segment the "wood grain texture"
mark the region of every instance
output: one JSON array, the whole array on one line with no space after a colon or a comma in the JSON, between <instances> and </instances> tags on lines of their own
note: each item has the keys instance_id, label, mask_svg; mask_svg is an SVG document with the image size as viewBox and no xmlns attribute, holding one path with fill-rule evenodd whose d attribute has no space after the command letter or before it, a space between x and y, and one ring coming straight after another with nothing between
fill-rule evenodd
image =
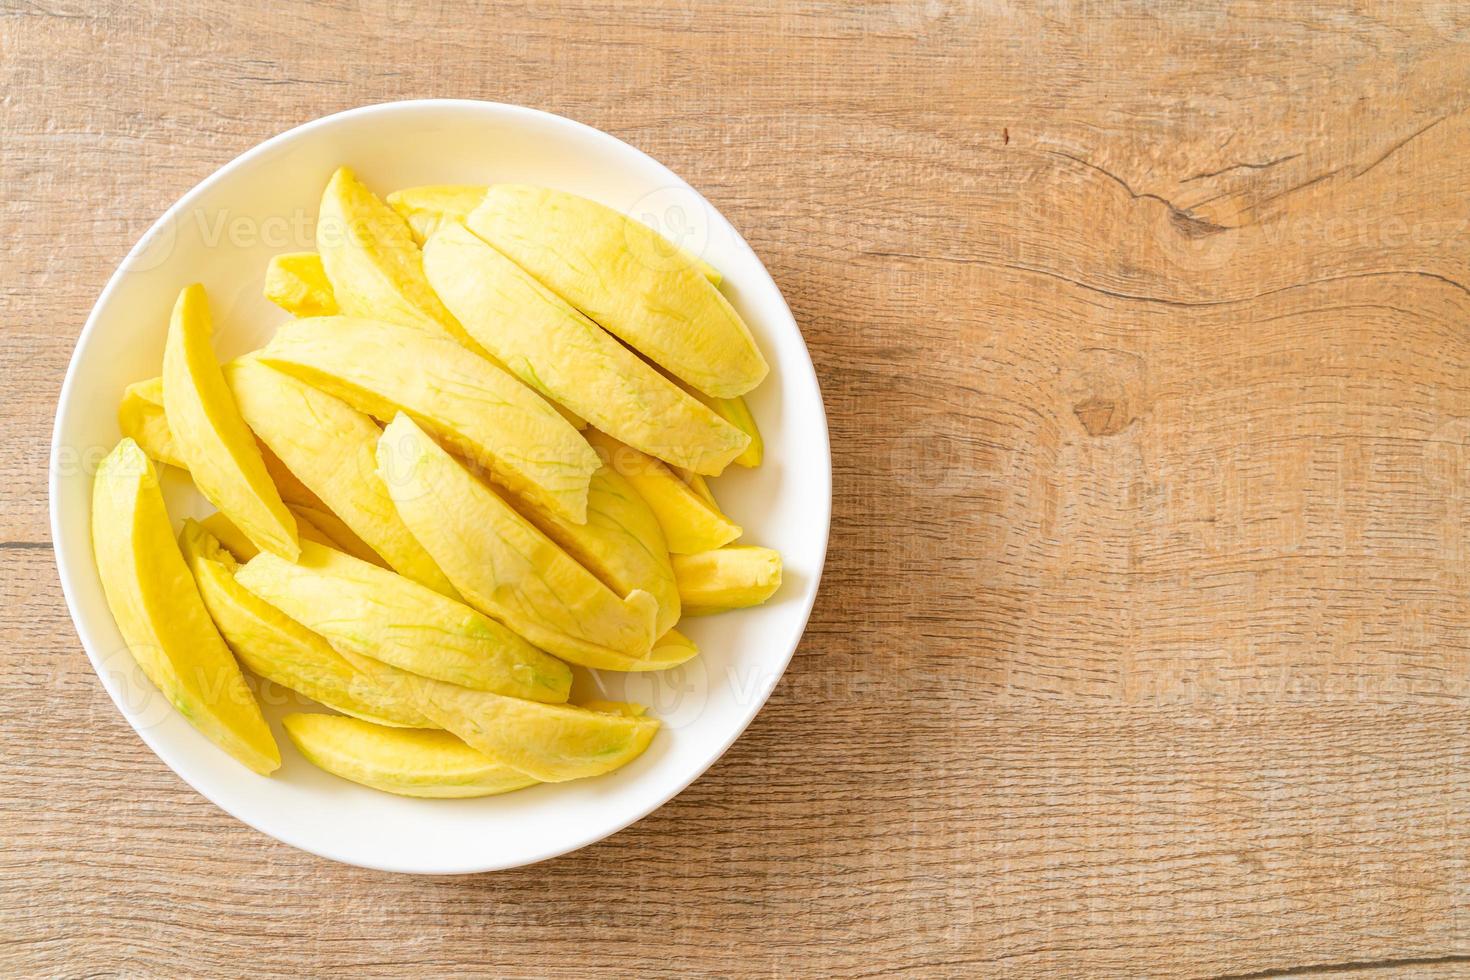
<instances>
[{"instance_id":1,"label":"wood grain texture","mask_svg":"<svg viewBox=\"0 0 1470 980\"><path fill-rule=\"evenodd\" d=\"M446 0L324 0L268 10L221 3L0 0L0 457L0 973L170 975L470 972L500 975L1067 976L1464 976L1470 957L1470 472L1470 12L1455 4L894 2L575 4L494 7ZM509 100L562 112L626 138L691 180L743 231L785 291L813 353L831 417L836 485L831 560L808 636L772 701L728 756L677 800L609 841L535 868L456 880L401 878L332 865L263 839L186 788L128 729L94 678L64 612L47 539L45 465L55 395L79 327L107 276L157 213L227 159L293 124L352 105L433 94Z\"/></svg>"}]
</instances>

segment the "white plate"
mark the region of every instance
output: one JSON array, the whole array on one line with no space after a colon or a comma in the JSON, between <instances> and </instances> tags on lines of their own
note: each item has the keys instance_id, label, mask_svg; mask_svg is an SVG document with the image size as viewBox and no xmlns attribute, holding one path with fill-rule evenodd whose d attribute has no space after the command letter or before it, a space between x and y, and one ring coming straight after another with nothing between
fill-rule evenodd
<instances>
[{"instance_id":1,"label":"white plate","mask_svg":"<svg viewBox=\"0 0 1470 980\"><path fill-rule=\"evenodd\" d=\"M431 100L369 106L316 120L265 142L220 169L172 206L131 251L102 293L81 335L61 393L53 440L50 482L51 524L61 582L81 639L108 693L141 737L178 775L227 812L287 844L342 862L391 871L457 873L502 869L544 860L599 840L646 815L679 793L725 752L761 708L789 662L810 614L825 556L831 505L829 438L818 384L800 332L776 285L749 246L709 203L660 163L607 134L555 115L500 103ZM311 249L318 196L334 168L345 162L379 193L422 183L532 182L579 193L640 217L709 260L726 275L725 292L746 319L772 365L771 376L748 398L766 440L766 462L753 472L734 467L716 485L725 509L745 528L744 541L777 547L785 557L784 587L765 607L681 623L703 651L692 663L665 673L600 676L610 696L645 702L665 726L643 757L609 776L477 800L421 801L381 794L330 776L300 758L278 724L280 715L299 706L275 687L267 707L285 762L270 779L254 775L208 742L167 705L136 668L109 613L91 555L89 516L92 473L118 438L116 407L125 384L159 374L168 314L180 287L199 280L209 291L219 353L226 358L262 344L285 316L261 297L264 265L276 252ZM174 520L210 511L180 474L168 472L164 484Z\"/></svg>"}]
</instances>

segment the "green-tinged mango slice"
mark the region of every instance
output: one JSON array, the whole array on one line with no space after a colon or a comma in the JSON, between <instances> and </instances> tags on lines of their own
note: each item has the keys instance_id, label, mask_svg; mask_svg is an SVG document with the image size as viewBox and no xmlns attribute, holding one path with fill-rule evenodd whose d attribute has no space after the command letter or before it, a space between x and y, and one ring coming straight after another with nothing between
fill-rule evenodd
<instances>
[{"instance_id":1,"label":"green-tinged mango slice","mask_svg":"<svg viewBox=\"0 0 1470 980\"><path fill-rule=\"evenodd\" d=\"M327 276L320 256L314 252L281 253L270 259L267 267L264 289L265 298L295 316L315 316L334 315L340 312L331 283Z\"/></svg>"},{"instance_id":2,"label":"green-tinged mango slice","mask_svg":"<svg viewBox=\"0 0 1470 980\"><path fill-rule=\"evenodd\" d=\"M341 712L381 724L418 728L434 726L412 704L401 701L377 686L348 663L322 638L244 588L233 577L239 563L198 521L186 520L179 541L186 561L193 574L208 613L241 663L255 674L303 694Z\"/></svg>"},{"instance_id":3,"label":"green-tinged mango slice","mask_svg":"<svg viewBox=\"0 0 1470 980\"><path fill-rule=\"evenodd\" d=\"M743 530L731 521L698 492L664 464L596 430L588 429L586 438L604 457L608 466L626 479L650 507L662 527L668 549L673 554L696 553L723 546L739 537Z\"/></svg>"},{"instance_id":4,"label":"green-tinged mango slice","mask_svg":"<svg viewBox=\"0 0 1470 980\"><path fill-rule=\"evenodd\" d=\"M593 474L589 488L587 522L577 525L523 500L522 514L615 593L623 596L640 589L652 595L659 606L654 631L661 636L680 618L680 603L663 531L651 508L626 480L606 465Z\"/></svg>"},{"instance_id":5,"label":"green-tinged mango slice","mask_svg":"<svg viewBox=\"0 0 1470 980\"><path fill-rule=\"evenodd\" d=\"M422 245L443 225L457 221L464 222L470 214L482 201L489 188L483 185L425 185L400 190L389 194L385 201L409 223L417 244ZM669 250L669 254L694 267L716 287L722 282L722 276L713 266L664 238L662 243Z\"/></svg>"},{"instance_id":6,"label":"green-tinged mango slice","mask_svg":"<svg viewBox=\"0 0 1470 980\"><path fill-rule=\"evenodd\" d=\"M673 565L682 601L687 615L699 615L758 605L765 602L779 589L782 579L782 562L780 554L772 549L754 546L735 546L716 549L696 554L673 556Z\"/></svg>"},{"instance_id":7,"label":"green-tinged mango slice","mask_svg":"<svg viewBox=\"0 0 1470 980\"><path fill-rule=\"evenodd\" d=\"M468 228L613 334L679 378L713 397L732 398L753 389L768 373L768 366L745 323L719 290L660 235L643 224L601 204L563 192L533 186L494 184L467 220Z\"/></svg>"},{"instance_id":8,"label":"green-tinged mango slice","mask_svg":"<svg viewBox=\"0 0 1470 980\"><path fill-rule=\"evenodd\" d=\"M496 763L447 732L389 728L355 719L323 714L296 713L282 719L287 733L304 757L327 772L383 792L419 798L466 798L496 795L535 785L537 781L515 770Z\"/></svg>"},{"instance_id":9,"label":"green-tinged mango slice","mask_svg":"<svg viewBox=\"0 0 1470 980\"><path fill-rule=\"evenodd\" d=\"M558 782L604 774L625 765L643 753L660 725L655 719L588 710L564 704L545 704L466 688L412 674L376 660L345 651L344 656L377 683L417 702L420 709L440 726L496 762L544 782Z\"/></svg>"},{"instance_id":10,"label":"green-tinged mango slice","mask_svg":"<svg viewBox=\"0 0 1470 980\"><path fill-rule=\"evenodd\" d=\"M595 323L457 222L443 225L424 246L424 269L434 289L471 335L523 381L619 439L658 458L701 473L716 475L747 448L750 437L664 376Z\"/></svg>"},{"instance_id":11,"label":"green-tinged mango slice","mask_svg":"<svg viewBox=\"0 0 1470 980\"><path fill-rule=\"evenodd\" d=\"M167 421L179 457L186 463L197 489L261 548L293 561L299 551L295 522L267 472L256 442L239 412L215 356L211 341L212 326L204 288L196 283L182 290L172 313L164 354L163 400Z\"/></svg>"},{"instance_id":12,"label":"green-tinged mango slice","mask_svg":"<svg viewBox=\"0 0 1470 980\"><path fill-rule=\"evenodd\" d=\"M488 187L482 185L423 185L395 191L387 195L386 202L407 222L417 243L421 246L443 225L464 220L482 200Z\"/></svg>"},{"instance_id":13,"label":"green-tinged mango slice","mask_svg":"<svg viewBox=\"0 0 1470 980\"><path fill-rule=\"evenodd\" d=\"M601 462L581 434L535 392L498 367L451 342L417 330L371 320L335 317L302 319L284 325L259 356L260 360L335 396L384 422L402 411L465 456L486 468L498 483L577 523L585 520L588 482Z\"/></svg>"},{"instance_id":14,"label":"green-tinged mango slice","mask_svg":"<svg viewBox=\"0 0 1470 980\"><path fill-rule=\"evenodd\" d=\"M151 459L187 470L187 465L179 454L163 407L163 382L161 376L128 385L118 409L119 426L123 435L133 439Z\"/></svg>"},{"instance_id":15,"label":"green-tinged mango slice","mask_svg":"<svg viewBox=\"0 0 1470 980\"><path fill-rule=\"evenodd\" d=\"M93 485L92 534L95 558L108 603L127 646L148 678L196 729L254 772L268 774L280 766L279 750L235 660L214 625L175 540L153 466L136 442L125 437L99 466Z\"/></svg>"},{"instance_id":16,"label":"green-tinged mango slice","mask_svg":"<svg viewBox=\"0 0 1470 980\"><path fill-rule=\"evenodd\" d=\"M538 646L569 661L592 668L620 669L647 656L656 637L657 602L650 593L634 589L624 598L613 592L431 439L405 415L399 415L385 430L378 449L378 465L401 517L469 604L503 623Z\"/></svg>"},{"instance_id":17,"label":"green-tinged mango slice","mask_svg":"<svg viewBox=\"0 0 1470 980\"><path fill-rule=\"evenodd\" d=\"M565 702L570 691L571 673L567 666L471 608L397 574L308 541L295 565L263 551L236 572L238 583L307 628L319 633L340 651L351 650L426 676L478 689L546 702Z\"/></svg>"},{"instance_id":18,"label":"green-tinged mango slice","mask_svg":"<svg viewBox=\"0 0 1470 980\"><path fill-rule=\"evenodd\" d=\"M372 419L335 397L248 356L227 364L223 372L243 416L253 431L283 463L324 505L394 571L452 598L458 597L451 584L402 522L376 470L376 447L381 431Z\"/></svg>"}]
</instances>

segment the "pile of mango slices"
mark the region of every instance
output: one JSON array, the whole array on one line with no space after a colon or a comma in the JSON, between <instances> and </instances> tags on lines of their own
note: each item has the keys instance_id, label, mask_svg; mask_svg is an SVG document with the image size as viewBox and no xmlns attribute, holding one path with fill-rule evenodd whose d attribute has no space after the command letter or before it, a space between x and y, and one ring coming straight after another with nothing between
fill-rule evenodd
<instances>
[{"instance_id":1,"label":"pile of mango slices","mask_svg":"<svg viewBox=\"0 0 1470 980\"><path fill-rule=\"evenodd\" d=\"M379 198L344 167L324 189L313 252L277 255L266 270L265 296L293 315L266 346L222 365L214 352L209 304L202 285L185 287L171 312L161 376L128 386L118 412L123 438L95 474L92 529L96 561L112 613L141 670L191 724L251 770L269 775L282 759L245 672L295 691L336 712L288 714L283 727L306 759L337 776L388 792L419 797L482 796L607 773L640 756L660 726L639 704L573 698L574 669L659 672L695 658L698 648L675 627L681 618L764 603L781 585L781 556L769 548L732 544L743 532L719 507L707 481L730 465L759 466L762 440L742 396L763 381L769 367L711 267L632 218L572 194L534 186L416 187ZM154 463L184 469L217 512L174 533Z\"/></svg>"}]
</instances>

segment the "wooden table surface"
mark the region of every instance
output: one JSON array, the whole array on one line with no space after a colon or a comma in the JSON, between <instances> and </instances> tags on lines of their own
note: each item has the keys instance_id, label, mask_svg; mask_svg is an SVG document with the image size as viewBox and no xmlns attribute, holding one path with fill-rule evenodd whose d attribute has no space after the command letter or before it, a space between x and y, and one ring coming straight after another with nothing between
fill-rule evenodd
<instances>
[{"instance_id":1,"label":"wooden table surface","mask_svg":"<svg viewBox=\"0 0 1470 980\"><path fill-rule=\"evenodd\" d=\"M521 975L1267 976L1279 971L1436 976L1470 973L1470 116L1470 10L1435 4L966 2L588 3L488 7L448 0L335 0L286 6L81 0L0 0L0 576L0 975L478 974ZM728 756L669 806L605 842L534 868L451 880L394 876L335 865L280 845L226 816L182 783L129 730L94 677L63 607L49 542L45 481L53 405L75 338L103 283L136 238L167 205L233 155L296 123L359 104L434 94L518 102L567 114L629 140L693 182L743 231L785 292L812 350L831 418L836 490L831 555L811 628L773 699Z\"/></svg>"}]
</instances>

